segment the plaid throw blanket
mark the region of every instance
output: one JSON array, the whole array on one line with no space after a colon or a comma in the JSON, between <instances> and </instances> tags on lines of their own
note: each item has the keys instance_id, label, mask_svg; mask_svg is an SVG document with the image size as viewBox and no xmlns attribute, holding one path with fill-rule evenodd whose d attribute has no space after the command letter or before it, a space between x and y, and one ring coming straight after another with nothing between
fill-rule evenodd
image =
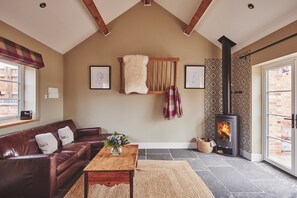
<instances>
[{"instance_id":1,"label":"plaid throw blanket","mask_svg":"<svg viewBox=\"0 0 297 198\"><path fill-rule=\"evenodd\" d=\"M174 118L175 116L180 117L182 116L183 112L181 104L181 100L180 95L178 91L178 88L174 86L171 86L166 89L165 98L164 104L163 113L164 118L169 120Z\"/></svg>"}]
</instances>

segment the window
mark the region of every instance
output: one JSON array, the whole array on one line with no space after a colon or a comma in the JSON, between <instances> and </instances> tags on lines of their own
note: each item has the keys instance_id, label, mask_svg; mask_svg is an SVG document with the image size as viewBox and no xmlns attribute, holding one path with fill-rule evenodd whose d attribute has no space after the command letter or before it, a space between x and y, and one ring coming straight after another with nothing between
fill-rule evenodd
<instances>
[{"instance_id":1,"label":"window","mask_svg":"<svg viewBox=\"0 0 297 198\"><path fill-rule=\"evenodd\" d=\"M21 109L22 101L21 79L22 67L18 65L10 63L6 61L5 62L1 60L0 63L0 119L11 118L19 116L19 113Z\"/></svg>"},{"instance_id":2,"label":"window","mask_svg":"<svg viewBox=\"0 0 297 198\"><path fill-rule=\"evenodd\" d=\"M32 110L33 114L33 117L37 118L36 117L37 101L36 97L37 95L37 91L36 87L37 83L37 73L35 68L22 66L12 62L7 61L0 59L0 123L6 123L7 120L15 120L19 118L21 110Z\"/></svg>"},{"instance_id":3,"label":"window","mask_svg":"<svg viewBox=\"0 0 297 198\"><path fill-rule=\"evenodd\" d=\"M43 68L44 66L42 55L27 48L11 41L0 36L0 127L11 126L11 124L20 123L24 123L23 121L18 123L19 116L21 110L31 110L33 114L32 115L33 118L37 118L37 73L37 69Z\"/></svg>"}]
</instances>

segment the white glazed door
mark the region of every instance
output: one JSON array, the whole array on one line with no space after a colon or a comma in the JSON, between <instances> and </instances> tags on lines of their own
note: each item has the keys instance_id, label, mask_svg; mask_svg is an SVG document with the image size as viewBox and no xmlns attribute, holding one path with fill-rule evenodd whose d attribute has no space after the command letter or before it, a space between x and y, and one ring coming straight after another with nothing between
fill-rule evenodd
<instances>
[{"instance_id":1,"label":"white glazed door","mask_svg":"<svg viewBox=\"0 0 297 198\"><path fill-rule=\"evenodd\" d=\"M296 129L297 125L296 110L296 100L295 95L296 84L295 80L296 76L296 70L295 68L296 60L292 60L280 62L276 64L268 65L263 68L263 120L265 136L264 137L264 160L296 176Z\"/></svg>"}]
</instances>

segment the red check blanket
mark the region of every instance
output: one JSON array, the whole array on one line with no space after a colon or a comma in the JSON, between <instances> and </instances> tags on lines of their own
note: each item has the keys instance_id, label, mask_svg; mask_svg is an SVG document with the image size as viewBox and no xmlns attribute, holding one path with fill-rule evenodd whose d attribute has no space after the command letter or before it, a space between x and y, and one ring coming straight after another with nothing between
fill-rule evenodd
<instances>
[{"instance_id":1,"label":"red check blanket","mask_svg":"<svg viewBox=\"0 0 297 198\"><path fill-rule=\"evenodd\" d=\"M178 91L178 88L174 86L170 86L170 87L166 89L165 98L164 104L163 113L164 118L169 120L174 118L175 116L180 117L182 116L183 112L181 104L181 99L180 95Z\"/></svg>"}]
</instances>

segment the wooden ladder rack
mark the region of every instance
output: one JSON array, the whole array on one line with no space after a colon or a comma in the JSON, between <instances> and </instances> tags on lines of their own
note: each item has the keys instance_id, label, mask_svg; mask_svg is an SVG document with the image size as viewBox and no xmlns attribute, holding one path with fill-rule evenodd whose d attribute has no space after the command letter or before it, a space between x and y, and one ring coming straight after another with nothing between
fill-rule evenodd
<instances>
[{"instance_id":1,"label":"wooden ladder rack","mask_svg":"<svg viewBox=\"0 0 297 198\"><path fill-rule=\"evenodd\" d=\"M179 58L149 58L149 61L147 67L147 84L148 90L149 88L148 94L161 94L165 93L166 88L170 86L176 86L177 74L177 64L179 60ZM123 58L119 56L118 60L120 64L120 93L125 93L125 86L124 67Z\"/></svg>"}]
</instances>

